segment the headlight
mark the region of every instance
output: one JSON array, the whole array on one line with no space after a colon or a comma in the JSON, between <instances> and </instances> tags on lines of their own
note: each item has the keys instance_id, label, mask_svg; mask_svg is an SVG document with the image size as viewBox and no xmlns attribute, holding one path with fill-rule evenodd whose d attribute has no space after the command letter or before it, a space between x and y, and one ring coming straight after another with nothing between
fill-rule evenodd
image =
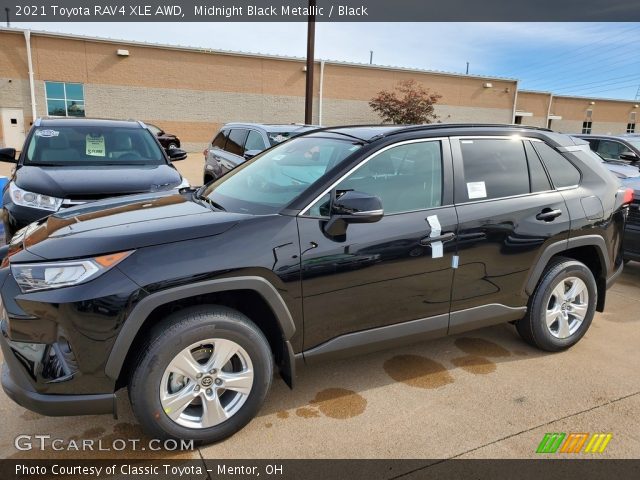
<instances>
[{"instance_id":1,"label":"headlight","mask_svg":"<svg viewBox=\"0 0 640 480\"><path fill-rule=\"evenodd\" d=\"M41 290L58 288L80 284L98 277L129 256L134 251L125 251L92 258L59 262L24 264L11 264L11 271L22 292L26 293Z\"/></svg>"},{"instance_id":2,"label":"headlight","mask_svg":"<svg viewBox=\"0 0 640 480\"><path fill-rule=\"evenodd\" d=\"M59 209L62 203L62 199L42 194L26 191L16 186L14 182L11 182L9 186L10 197L15 204L28 207L46 210L55 212Z\"/></svg>"},{"instance_id":3,"label":"headlight","mask_svg":"<svg viewBox=\"0 0 640 480\"><path fill-rule=\"evenodd\" d=\"M183 179L180 185L177 187L178 189L190 187L190 184L186 178L183 178Z\"/></svg>"}]
</instances>

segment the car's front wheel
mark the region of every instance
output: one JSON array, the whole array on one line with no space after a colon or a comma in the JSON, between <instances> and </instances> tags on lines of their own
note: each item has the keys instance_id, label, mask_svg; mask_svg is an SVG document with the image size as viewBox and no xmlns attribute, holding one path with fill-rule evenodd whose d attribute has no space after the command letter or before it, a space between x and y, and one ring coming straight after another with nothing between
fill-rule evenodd
<instances>
[{"instance_id":1,"label":"car's front wheel","mask_svg":"<svg viewBox=\"0 0 640 480\"><path fill-rule=\"evenodd\" d=\"M199 443L210 443L229 437L247 424L258 412L270 387L273 371L271 350L263 332L245 316L229 308L217 306L201 306L182 310L169 316L152 331L147 344L140 349L141 355L129 382L129 394L134 413L146 432L155 438L192 439Z\"/></svg>"},{"instance_id":2,"label":"car's front wheel","mask_svg":"<svg viewBox=\"0 0 640 480\"><path fill-rule=\"evenodd\" d=\"M527 315L516 323L517 330L524 340L534 346L547 351L559 351L570 347L579 341L588 329L594 316L597 302L597 288L595 279L590 269L581 262L566 258L557 258L546 269L529 303Z\"/></svg>"}]
</instances>

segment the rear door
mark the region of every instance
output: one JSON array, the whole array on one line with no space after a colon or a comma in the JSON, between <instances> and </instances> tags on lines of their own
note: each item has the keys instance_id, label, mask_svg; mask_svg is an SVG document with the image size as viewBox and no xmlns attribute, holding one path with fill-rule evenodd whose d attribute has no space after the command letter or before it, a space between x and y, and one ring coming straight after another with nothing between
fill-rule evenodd
<instances>
[{"instance_id":1,"label":"rear door","mask_svg":"<svg viewBox=\"0 0 640 480\"><path fill-rule=\"evenodd\" d=\"M244 128L232 128L229 133L224 150L225 151L220 152L220 166L221 164L223 174L226 173L245 161L244 155L244 147L248 134L249 130Z\"/></svg>"},{"instance_id":2,"label":"rear door","mask_svg":"<svg viewBox=\"0 0 640 480\"><path fill-rule=\"evenodd\" d=\"M453 286L449 334L519 318L525 313L528 298L525 288L530 270L546 245L568 238L570 218L562 195L553 189L547 174L531 143L537 141L517 137L459 137L451 140L456 174L455 199L459 223L458 230L459 267L456 271Z\"/></svg>"}]
</instances>

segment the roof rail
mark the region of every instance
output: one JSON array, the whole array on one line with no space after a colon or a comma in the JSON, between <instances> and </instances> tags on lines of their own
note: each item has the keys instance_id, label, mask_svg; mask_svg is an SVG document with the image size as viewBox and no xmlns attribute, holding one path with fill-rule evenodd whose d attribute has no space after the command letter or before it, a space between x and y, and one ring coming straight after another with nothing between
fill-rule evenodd
<instances>
[{"instance_id":1,"label":"roof rail","mask_svg":"<svg viewBox=\"0 0 640 480\"><path fill-rule=\"evenodd\" d=\"M493 128L511 128L542 131L551 132L553 131L547 128L514 124L489 124L467 123L443 123L439 124L435 124L413 125L391 131L382 136L388 136L401 133L426 130L432 130L454 128L480 128L484 127Z\"/></svg>"}]
</instances>

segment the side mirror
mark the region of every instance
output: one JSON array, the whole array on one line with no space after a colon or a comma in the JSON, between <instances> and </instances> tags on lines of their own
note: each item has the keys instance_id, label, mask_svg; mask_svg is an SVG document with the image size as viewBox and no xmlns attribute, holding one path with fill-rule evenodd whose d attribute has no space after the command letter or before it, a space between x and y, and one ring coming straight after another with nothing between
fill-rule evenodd
<instances>
[{"instance_id":1,"label":"side mirror","mask_svg":"<svg viewBox=\"0 0 640 480\"><path fill-rule=\"evenodd\" d=\"M345 235L348 224L355 223L375 223L382 219L384 212L380 198L366 193L350 190L345 191L335 191L332 193L330 218L324 228L326 233L331 236Z\"/></svg>"},{"instance_id":2,"label":"side mirror","mask_svg":"<svg viewBox=\"0 0 640 480\"><path fill-rule=\"evenodd\" d=\"M0 151L0 161L10 163L17 163L16 158L16 149L14 148L1 148Z\"/></svg>"},{"instance_id":3,"label":"side mirror","mask_svg":"<svg viewBox=\"0 0 640 480\"><path fill-rule=\"evenodd\" d=\"M243 157L247 160L248 160L254 157L260 153L261 153L261 150L248 150L244 152Z\"/></svg>"},{"instance_id":4,"label":"side mirror","mask_svg":"<svg viewBox=\"0 0 640 480\"><path fill-rule=\"evenodd\" d=\"M173 149L165 149L170 160L172 161L176 161L183 160L187 158L187 152L181 149L175 148Z\"/></svg>"},{"instance_id":5,"label":"side mirror","mask_svg":"<svg viewBox=\"0 0 640 480\"><path fill-rule=\"evenodd\" d=\"M621 154L620 154L619 158L622 160L630 161L631 162L635 162L639 160L639 158L635 153L631 151L628 151Z\"/></svg>"}]
</instances>

